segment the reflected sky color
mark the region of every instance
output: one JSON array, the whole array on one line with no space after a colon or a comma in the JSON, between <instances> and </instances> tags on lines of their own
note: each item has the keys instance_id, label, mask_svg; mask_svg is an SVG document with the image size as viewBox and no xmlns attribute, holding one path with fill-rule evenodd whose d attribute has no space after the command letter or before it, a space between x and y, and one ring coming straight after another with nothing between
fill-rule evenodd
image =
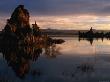
<instances>
[{"instance_id":1,"label":"reflected sky color","mask_svg":"<svg viewBox=\"0 0 110 82\"><path fill-rule=\"evenodd\" d=\"M66 39L66 42L62 44L64 45L59 45L57 46L61 48L60 52L66 54L66 55L75 56L87 56L98 55L102 54L102 55L106 54L104 55L108 54L106 55L110 54L110 41L105 39L102 43L102 40L101 39L97 41L98 40L94 40L92 46L89 41L83 40L82 39L79 43L78 38L71 38L71 40L68 36Z\"/></svg>"},{"instance_id":2,"label":"reflected sky color","mask_svg":"<svg viewBox=\"0 0 110 82\"><path fill-rule=\"evenodd\" d=\"M110 75L110 44L109 40L106 40L106 38L103 42L100 40L94 40L93 44L91 46L90 42L89 42L85 40L78 41L78 38L68 37L57 37L63 39L66 41L65 43L56 45L56 48L60 50L59 51L61 54L55 56L57 57L53 58L49 58L45 55L47 54L42 54L38 57L37 61L32 62L31 60L29 64L30 66L30 70L28 74L27 73L25 79L20 79L16 76L13 70L10 66L7 65L7 62L3 57L2 53L0 53L1 57L0 58L0 76L6 78L4 79L8 79L11 82L11 81L16 82L83 82L88 82L90 79L90 82L97 82L101 80L102 81L109 81ZM80 70L76 70L77 68L77 66L84 65L86 64L91 66L95 69L93 70L95 71L83 72L79 69ZM40 76L33 76L32 73L33 70L40 70L41 74ZM74 74L74 76L71 75Z\"/></svg>"}]
</instances>

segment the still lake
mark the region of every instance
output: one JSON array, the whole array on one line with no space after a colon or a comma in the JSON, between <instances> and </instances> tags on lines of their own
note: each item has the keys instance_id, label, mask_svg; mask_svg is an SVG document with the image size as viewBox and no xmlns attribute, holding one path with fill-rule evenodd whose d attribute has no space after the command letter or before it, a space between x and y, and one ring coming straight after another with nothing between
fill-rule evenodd
<instances>
[{"instance_id":1,"label":"still lake","mask_svg":"<svg viewBox=\"0 0 110 82\"><path fill-rule=\"evenodd\" d=\"M70 37L56 37L58 38L63 39L66 41L62 44L60 44L54 45L54 52L52 52L48 55L46 55L44 51L40 55L37 59L38 60L34 61L28 60L29 66L29 71L30 72L26 73L25 78L20 78L15 74L15 70L13 70L12 66L8 65L9 61L6 61L1 52L0 57L0 80L1 78L6 80L6 79L10 82L110 82L110 40L108 40L104 39L103 41L99 39L100 40L94 40L92 46L89 41L85 40L80 40L79 42L78 38ZM85 65L85 70L83 70L83 68ZM56 38L55 36L54 38Z\"/></svg>"}]
</instances>

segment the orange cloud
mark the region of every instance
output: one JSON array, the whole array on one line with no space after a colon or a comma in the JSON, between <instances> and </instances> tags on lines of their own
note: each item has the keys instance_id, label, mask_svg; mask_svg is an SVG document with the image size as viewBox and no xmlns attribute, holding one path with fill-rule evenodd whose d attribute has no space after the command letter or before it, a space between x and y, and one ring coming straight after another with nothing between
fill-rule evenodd
<instances>
[{"instance_id":1,"label":"orange cloud","mask_svg":"<svg viewBox=\"0 0 110 82\"><path fill-rule=\"evenodd\" d=\"M43 29L45 28L58 29L83 29L81 30L86 29L90 29L88 28L93 27L95 29L110 30L110 16L103 16L87 15L81 15L77 16L73 15L74 16L70 15L72 16L30 16L30 24L34 23L36 19L37 24ZM6 23L6 19L10 18L8 17L0 17L0 25L1 29L3 29Z\"/></svg>"},{"instance_id":2,"label":"orange cloud","mask_svg":"<svg viewBox=\"0 0 110 82\"><path fill-rule=\"evenodd\" d=\"M91 15L93 16L89 15L83 15L81 16L43 16L45 17L41 16L42 17L33 16L31 19L31 23L32 23L36 20L38 24L41 28L46 28L61 29L90 29L88 28L93 27L95 29L104 29L102 30L108 29L106 30L110 29L110 23L109 25L110 21L110 16L97 16Z\"/></svg>"}]
</instances>

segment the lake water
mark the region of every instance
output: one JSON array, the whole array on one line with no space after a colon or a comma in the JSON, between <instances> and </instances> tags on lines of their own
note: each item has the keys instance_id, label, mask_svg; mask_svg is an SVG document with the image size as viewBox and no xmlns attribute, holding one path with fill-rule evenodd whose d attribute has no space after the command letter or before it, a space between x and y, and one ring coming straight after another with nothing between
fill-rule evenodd
<instances>
[{"instance_id":1,"label":"lake water","mask_svg":"<svg viewBox=\"0 0 110 82\"><path fill-rule=\"evenodd\" d=\"M22 67L25 64L24 70L26 67L27 72L22 71L24 75L26 77L19 77L21 72L21 71L17 71L19 67L19 61L18 59L15 64L11 63L11 64L9 63L14 61L14 58L16 61L16 57L10 58L12 59L5 57L1 52L0 57L0 79L8 80L10 82L110 82L110 41L105 39L102 43L102 40L94 40L92 46L89 41L85 40L78 41L78 38L68 37L57 37L65 40L65 43L61 44L54 45L54 51L48 54L45 53L43 49L42 55L41 53L40 56L37 56L36 60L33 61L28 59L21 58L21 59L23 62L24 63L20 64ZM13 53L12 53L11 51L12 56L15 52ZM22 55L22 50L21 53ZM5 51L4 53L6 54Z\"/></svg>"}]
</instances>

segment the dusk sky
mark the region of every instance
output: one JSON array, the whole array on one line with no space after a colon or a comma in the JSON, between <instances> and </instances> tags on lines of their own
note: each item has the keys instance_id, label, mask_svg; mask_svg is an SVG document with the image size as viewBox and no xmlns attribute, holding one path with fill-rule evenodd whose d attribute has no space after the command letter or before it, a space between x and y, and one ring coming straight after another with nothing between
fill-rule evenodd
<instances>
[{"instance_id":1,"label":"dusk sky","mask_svg":"<svg viewBox=\"0 0 110 82\"><path fill-rule=\"evenodd\" d=\"M6 21L9 17L10 18L11 15L14 10L19 4L23 4L28 11L29 11L30 15L30 24L34 23L35 19L37 23L41 28L62 29L90 29L88 28L93 27L95 29L99 29L110 30L110 0L0 0L0 30L5 27Z\"/></svg>"}]
</instances>

